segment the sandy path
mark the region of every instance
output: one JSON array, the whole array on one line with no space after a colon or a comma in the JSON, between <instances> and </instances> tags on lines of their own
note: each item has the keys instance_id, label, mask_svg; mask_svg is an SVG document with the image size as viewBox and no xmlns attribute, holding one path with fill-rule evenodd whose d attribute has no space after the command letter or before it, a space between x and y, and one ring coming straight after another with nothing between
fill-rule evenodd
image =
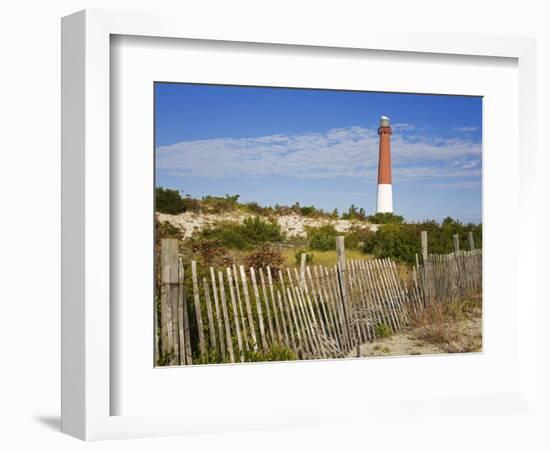
<instances>
[{"instance_id":1,"label":"sandy path","mask_svg":"<svg viewBox=\"0 0 550 450\"><path fill-rule=\"evenodd\" d=\"M452 332L453 338L450 342L438 344L431 343L421 338L422 334L422 330L416 329L410 329L402 331L390 337L376 340L373 342L362 344L360 348L361 357L374 357L408 355L439 354L444 353L482 351L481 328L481 317L471 317L473 318L448 325ZM347 357L356 357L357 353L353 351Z\"/></svg>"}]
</instances>

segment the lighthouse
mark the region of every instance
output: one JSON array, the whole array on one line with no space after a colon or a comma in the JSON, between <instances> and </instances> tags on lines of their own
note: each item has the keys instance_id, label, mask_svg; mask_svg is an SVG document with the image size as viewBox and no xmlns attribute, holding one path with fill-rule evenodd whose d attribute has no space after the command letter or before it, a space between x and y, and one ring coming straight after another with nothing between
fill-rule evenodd
<instances>
[{"instance_id":1,"label":"lighthouse","mask_svg":"<svg viewBox=\"0 0 550 450\"><path fill-rule=\"evenodd\" d=\"M390 137L392 133L392 129L390 125L390 119L385 116L381 116L378 132L379 138L379 152L378 175L377 206L377 213L393 213L392 190L391 161L390 142Z\"/></svg>"}]
</instances>

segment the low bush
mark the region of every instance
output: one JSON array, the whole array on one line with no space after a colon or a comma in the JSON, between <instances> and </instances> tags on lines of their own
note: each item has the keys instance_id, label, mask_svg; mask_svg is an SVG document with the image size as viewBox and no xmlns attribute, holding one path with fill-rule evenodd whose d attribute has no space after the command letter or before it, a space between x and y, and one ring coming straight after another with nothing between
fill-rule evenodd
<instances>
[{"instance_id":1,"label":"low bush","mask_svg":"<svg viewBox=\"0 0 550 450\"><path fill-rule=\"evenodd\" d=\"M164 238L175 238L181 241L182 237L182 233L180 229L169 222L163 221L159 221L158 218L155 218L155 225L156 229L155 234L156 240L159 241Z\"/></svg>"},{"instance_id":2,"label":"low bush","mask_svg":"<svg viewBox=\"0 0 550 450\"><path fill-rule=\"evenodd\" d=\"M420 340L434 345L440 348L445 352L450 353L477 352L481 350L482 343L481 332L481 326L475 326L475 319L480 323L481 313L481 293L475 297L451 302L435 302L427 306L419 315L411 314L415 337Z\"/></svg>"},{"instance_id":3,"label":"low bush","mask_svg":"<svg viewBox=\"0 0 550 450\"><path fill-rule=\"evenodd\" d=\"M200 262L204 265L220 267L231 265L233 262L226 249L218 240L212 240L196 239L192 241L191 246L194 256L199 256Z\"/></svg>"},{"instance_id":4,"label":"low bush","mask_svg":"<svg viewBox=\"0 0 550 450\"><path fill-rule=\"evenodd\" d=\"M290 361L298 359L296 353L290 348L284 346L278 345L273 345L267 350L263 350L251 351L245 352L245 358L247 362L254 362L277 361Z\"/></svg>"},{"instance_id":5,"label":"low bush","mask_svg":"<svg viewBox=\"0 0 550 450\"><path fill-rule=\"evenodd\" d=\"M284 240L284 236L279 225L276 221L269 221L263 220L259 217L255 217L251 218L245 218L240 226L240 230L247 238L247 239L256 244L267 242L276 242Z\"/></svg>"},{"instance_id":6,"label":"low bush","mask_svg":"<svg viewBox=\"0 0 550 450\"><path fill-rule=\"evenodd\" d=\"M386 324L384 323L380 323L375 326L374 332L377 339L381 339L389 337L392 335L392 331L390 327Z\"/></svg>"},{"instance_id":7,"label":"low bush","mask_svg":"<svg viewBox=\"0 0 550 450\"><path fill-rule=\"evenodd\" d=\"M177 190L165 189L161 187L157 187L155 190L155 207L157 212L169 214L179 214L185 211L186 207L185 203L180 194Z\"/></svg>"},{"instance_id":8,"label":"low bush","mask_svg":"<svg viewBox=\"0 0 550 450\"><path fill-rule=\"evenodd\" d=\"M391 224L383 226L377 231L369 236L365 241L363 248L365 252L380 258L390 257L411 264L415 261L415 256L420 250L420 236L414 228L405 225Z\"/></svg>"},{"instance_id":9,"label":"low bush","mask_svg":"<svg viewBox=\"0 0 550 450\"><path fill-rule=\"evenodd\" d=\"M302 216L309 217L313 217L319 214L319 213L323 211L321 210L316 209L313 205L309 206L304 206L300 207L300 213Z\"/></svg>"},{"instance_id":10,"label":"low bush","mask_svg":"<svg viewBox=\"0 0 550 450\"><path fill-rule=\"evenodd\" d=\"M370 234L370 230L359 227L353 227L346 233L338 232L333 225L326 225L319 227L306 227L306 231L308 243L308 248L311 250L324 251L336 250L336 236L344 236L345 249L354 250L362 246Z\"/></svg>"},{"instance_id":11,"label":"low bush","mask_svg":"<svg viewBox=\"0 0 550 450\"><path fill-rule=\"evenodd\" d=\"M284 258L281 250L267 245L263 245L246 256L245 265L248 267L253 267L257 269L261 268L265 269L268 265L272 271L277 271L282 269L284 262Z\"/></svg>"},{"instance_id":12,"label":"low bush","mask_svg":"<svg viewBox=\"0 0 550 450\"><path fill-rule=\"evenodd\" d=\"M157 212L174 215L189 211L199 212L200 210L201 201L193 198L188 195L182 197L179 191L170 189L165 189L161 187L157 187L155 190L155 208Z\"/></svg>"},{"instance_id":13,"label":"low bush","mask_svg":"<svg viewBox=\"0 0 550 450\"><path fill-rule=\"evenodd\" d=\"M325 225L320 227L306 227L306 231L308 242L308 248L312 250L327 251L336 249L335 239L338 234L333 225Z\"/></svg>"},{"instance_id":14,"label":"low bush","mask_svg":"<svg viewBox=\"0 0 550 450\"><path fill-rule=\"evenodd\" d=\"M377 213L376 214L367 216L368 221L374 224L399 224L404 223L404 218L403 216L392 214L394 213Z\"/></svg>"},{"instance_id":15,"label":"low bush","mask_svg":"<svg viewBox=\"0 0 550 450\"><path fill-rule=\"evenodd\" d=\"M364 243L372 232L367 228L353 227L344 235L345 239L345 245L346 249L353 250L360 248L364 245Z\"/></svg>"},{"instance_id":16,"label":"low bush","mask_svg":"<svg viewBox=\"0 0 550 450\"><path fill-rule=\"evenodd\" d=\"M450 253L454 251L453 235L458 233L460 240L460 249L469 249L468 233L472 231L476 248L482 248L482 225L464 224L451 218L447 218L440 224L434 221L427 221L422 223L402 224L395 223L381 225L377 232L372 233L365 238L363 248L365 252L381 258L389 257L410 264L415 263L416 255L421 253L420 232L428 231L428 247L429 253L444 254Z\"/></svg>"},{"instance_id":17,"label":"low bush","mask_svg":"<svg viewBox=\"0 0 550 450\"><path fill-rule=\"evenodd\" d=\"M205 212L210 213L216 214L230 212L238 208L238 203L239 195L227 195L226 193L225 197L209 196L204 196L200 201L200 209Z\"/></svg>"},{"instance_id":18,"label":"low bush","mask_svg":"<svg viewBox=\"0 0 550 450\"><path fill-rule=\"evenodd\" d=\"M243 209L248 212L253 214L265 216L270 216L273 212L273 208L271 207L264 207L260 205L256 202L249 202L245 204Z\"/></svg>"},{"instance_id":19,"label":"low bush","mask_svg":"<svg viewBox=\"0 0 550 450\"><path fill-rule=\"evenodd\" d=\"M347 212L342 213L342 214L341 218L347 220L365 220L366 218L366 213L364 209L365 208L357 208L353 203L349 208Z\"/></svg>"},{"instance_id":20,"label":"low bush","mask_svg":"<svg viewBox=\"0 0 550 450\"><path fill-rule=\"evenodd\" d=\"M223 358L219 351L213 350L209 350L202 354L194 356L193 361L193 365L210 364L217 364L228 363L230 362L229 358Z\"/></svg>"},{"instance_id":21,"label":"low bush","mask_svg":"<svg viewBox=\"0 0 550 450\"><path fill-rule=\"evenodd\" d=\"M301 255L305 253L306 255L306 264L308 264L312 263L314 259L314 255L313 253L309 253L305 251L302 249L298 249L294 254L296 265L300 266L302 257Z\"/></svg>"},{"instance_id":22,"label":"low bush","mask_svg":"<svg viewBox=\"0 0 550 450\"><path fill-rule=\"evenodd\" d=\"M250 243L241 231L240 225L232 222L219 222L215 226L202 230L200 234L200 239L216 242L218 242L220 246L242 250L250 248Z\"/></svg>"},{"instance_id":23,"label":"low bush","mask_svg":"<svg viewBox=\"0 0 550 450\"><path fill-rule=\"evenodd\" d=\"M295 214L300 215L306 217L312 217L318 218L322 217L331 218L338 218L338 216L334 217L333 213L329 213L325 211L321 208L317 208L312 205L306 206L302 206L298 201L291 206L276 204L275 205L272 210L272 212L278 215L284 215Z\"/></svg>"},{"instance_id":24,"label":"low bush","mask_svg":"<svg viewBox=\"0 0 550 450\"><path fill-rule=\"evenodd\" d=\"M279 345L272 345L268 350L259 349L256 351L250 350L244 352L245 362L260 362L283 361L290 361L298 359L296 353L290 348ZM196 365L205 364L214 364L229 363L230 361L228 357L224 358L222 356L218 351L210 350L203 354L195 356L192 363ZM237 361L240 358L236 356Z\"/></svg>"},{"instance_id":25,"label":"low bush","mask_svg":"<svg viewBox=\"0 0 550 450\"><path fill-rule=\"evenodd\" d=\"M173 349L169 351L161 352L158 356L156 363L157 366L165 366L170 364L174 358L175 357L175 353Z\"/></svg>"},{"instance_id":26,"label":"low bush","mask_svg":"<svg viewBox=\"0 0 550 450\"><path fill-rule=\"evenodd\" d=\"M249 250L254 248L263 243L270 243L282 241L284 237L279 225L274 221L265 221L258 217L244 219L242 224L231 222L222 222L217 224L213 227L205 229L201 232L200 237L207 240L217 241L220 245L241 250Z\"/></svg>"}]
</instances>

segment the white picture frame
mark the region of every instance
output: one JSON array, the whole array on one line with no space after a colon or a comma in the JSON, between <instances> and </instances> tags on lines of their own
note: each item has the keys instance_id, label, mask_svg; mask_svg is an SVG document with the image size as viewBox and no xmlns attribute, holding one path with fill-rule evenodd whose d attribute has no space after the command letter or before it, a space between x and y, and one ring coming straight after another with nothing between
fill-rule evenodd
<instances>
[{"instance_id":1,"label":"white picture frame","mask_svg":"<svg viewBox=\"0 0 550 450\"><path fill-rule=\"evenodd\" d=\"M465 399L437 398L438 407L464 414L495 413L505 404L514 411L521 412L534 408L536 395L535 318L532 313L536 299L534 269L536 238L529 230L535 227L534 185L529 174L535 172L535 44L533 39L425 33L398 33L381 30L371 31L350 29L336 34L328 32L317 35L294 29L263 28L257 24L235 29L229 24L218 23L209 28L188 18L167 15L88 10L65 17L62 23L62 126L62 227L62 431L85 440L155 436L227 430L240 430L325 423L336 418L371 417L390 408L382 400L372 404L362 401L330 404L330 413L323 409L323 404L305 404L300 410L291 405L277 405L278 414L257 413L250 421L223 420L230 413L233 405L215 405L209 416L189 412L158 414L131 414L113 415L112 394L117 387L111 376L113 352L110 336L114 333L110 307L111 286L111 184L118 174L111 172L110 150L111 140L110 108L112 100L110 91L111 35L134 36L299 46L303 48L362 49L419 54L437 54L510 58L518 62L519 96L518 101L519 179L515 196L519 202L514 210L521 218L518 224L522 239L512 251L517 257L517 283L523 286L524 299L518 304L517 331L519 340L524 343L518 351L521 364L515 390L490 395L480 402L481 394L471 400L480 407L476 409ZM411 414L430 406L427 398L408 405ZM312 375L323 366L309 365L307 370ZM349 364L345 370L353 370L358 366Z\"/></svg>"}]
</instances>

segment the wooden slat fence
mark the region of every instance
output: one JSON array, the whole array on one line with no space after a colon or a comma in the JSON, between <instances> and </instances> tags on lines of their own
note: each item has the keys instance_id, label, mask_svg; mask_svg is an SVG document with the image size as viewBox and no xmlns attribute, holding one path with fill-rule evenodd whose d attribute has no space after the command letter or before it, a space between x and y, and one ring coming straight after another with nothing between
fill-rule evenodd
<instances>
[{"instance_id":1,"label":"wooden slat fence","mask_svg":"<svg viewBox=\"0 0 550 450\"><path fill-rule=\"evenodd\" d=\"M481 287L481 250L460 251L445 255L430 254L413 268L412 280L406 283L400 279L395 262L388 259L358 260L346 260L342 241L338 246L338 262L332 267L305 264L304 257L299 269L274 270L270 267L258 268L235 266L223 268L201 267L194 260L185 265L177 253L177 241L164 238L161 243L161 293L158 308L158 338L155 342L157 361L165 365L187 365L211 361L242 362L256 359L257 352L266 352L277 346L289 348L295 351L299 359L335 358L348 356L362 343L376 339L380 329L388 328L395 332L408 325L412 314L419 314L430 302L455 300Z\"/></svg>"},{"instance_id":2,"label":"wooden slat fence","mask_svg":"<svg viewBox=\"0 0 550 450\"><path fill-rule=\"evenodd\" d=\"M420 305L425 306L432 302L440 301L454 301L465 298L471 291L480 291L482 287L482 253L481 248L467 251L458 250L450 254L441 255L437 254L429 254L421 265L418 261L413 271L413 279L414 285L412 290L415 296L415 301Z\"/></svg>"}]
</instances>

